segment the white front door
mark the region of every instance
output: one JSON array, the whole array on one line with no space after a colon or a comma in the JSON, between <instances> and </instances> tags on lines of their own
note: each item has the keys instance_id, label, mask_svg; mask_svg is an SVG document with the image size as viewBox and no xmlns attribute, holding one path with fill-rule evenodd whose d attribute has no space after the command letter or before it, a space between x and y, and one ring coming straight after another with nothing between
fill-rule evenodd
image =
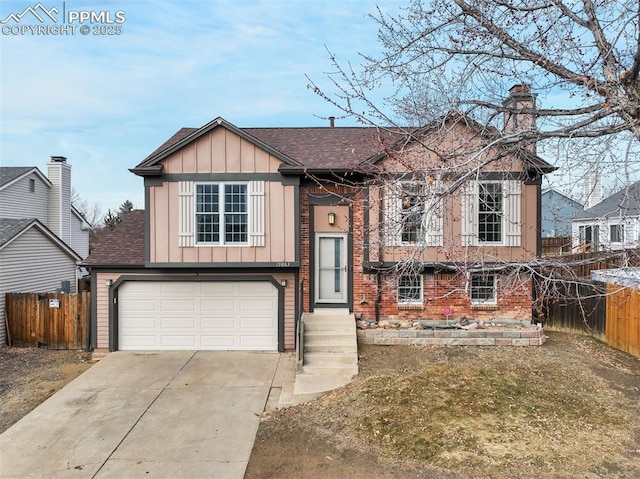
<instances>
[{"instance_id":1,"label":"white front door","mask_svg":"<svg viewBox=\"0 0 640 479\"><path fill-rule=\"evenodd\" d=\"M346 234L338 234L320 233L316 235L315 282L315 297L316 303L347 303L347 256L346 252L347 238Z\"/></svg>"}]
</instances>

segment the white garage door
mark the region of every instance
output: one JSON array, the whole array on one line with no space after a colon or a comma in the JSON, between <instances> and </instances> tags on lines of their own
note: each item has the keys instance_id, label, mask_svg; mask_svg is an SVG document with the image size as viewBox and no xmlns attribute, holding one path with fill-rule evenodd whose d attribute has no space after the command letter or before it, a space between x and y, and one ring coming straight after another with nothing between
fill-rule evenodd
<instances>
[{"instance_id":1,"label":"white garage door","mask_svg":"<svg viewBox=\"0 0 640 479\"><path fill-rule=\"evenodd\" d=\"M129 281L120 286L118 296L119 309L118 324L119 331L118 348L122 350L277 350L278 297L276 288L270 282L197 282Z\"/></svg>"}]
</instances>

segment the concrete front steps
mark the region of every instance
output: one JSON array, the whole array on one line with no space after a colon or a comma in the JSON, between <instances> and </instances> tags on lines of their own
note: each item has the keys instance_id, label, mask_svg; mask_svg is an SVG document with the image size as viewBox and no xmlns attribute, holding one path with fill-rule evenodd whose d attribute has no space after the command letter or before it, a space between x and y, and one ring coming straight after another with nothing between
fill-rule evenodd
<instances>
[{"instance_id":1,"label":"concrete front steps","mask_svg":"<svg viewBox=\"0 0 640 479\"><path fill-rule=\"evenodd\" d=\"M315 398L326 392L348 384L358 372L358 361L356 328L354 316L348 310L336 309L317 310L313 313L305 313L303 318L304 328L304 349L302 366L297 372L294 386L293 403L299 404Z\"/></svg>"}]
</instances>

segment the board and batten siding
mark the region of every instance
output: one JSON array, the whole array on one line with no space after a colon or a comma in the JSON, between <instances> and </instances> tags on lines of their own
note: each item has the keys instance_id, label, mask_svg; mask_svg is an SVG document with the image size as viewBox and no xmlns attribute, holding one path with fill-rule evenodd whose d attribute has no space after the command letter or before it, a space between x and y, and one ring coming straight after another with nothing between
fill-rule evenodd
<instances>
[{"instance_id":1,"label":"board and batten siding","mask_svg":"<svg viewBox=\"0 0 640 479\"><path fill-rule=\"evenodd\" d=\"M257 263L296 262L295 251L296 223L295 186L285 185L280 181L256 179L255 174L276 174L282 162L268 153L224 128L214 130L176 152L164 160L164 171L168 174L193 174L188 183L192 185L199 181L197 175L201 174L204 182L210 181L212 173L223 182L226 174L234 174L234 182L243 181L238 179L238 174L247 174L246 182L250 184L250 201L254 200L252 196L253 187L259 185L261 208L260 215L253 214L249 219L251 226L264 228L264 238L250 238L249 246L197 246L193 237L185 238L184 225L192 226L196 218L185 218L184 194L194 195L193 187L185 191L186 181L166 181L160 186L149 187L148 196L149 226L150 230L149 263ZM187 216L194 215L193 210Z\"/></svg>"},{"instance_id":2,"label":"board and batten siding","mask_svg":"<svg viewBox=\"0 0 640 479\"><path fill-rule=\"evenodd\" d=\"M67 254L35 228L31 228L0 251L0 345L6 340L5 331L5 292L54 292L61 288L62 281L70 281L70 292L76 292L76 260Z\"/></svg>"},{"instance_id":3,"label":"board and batten siding","mask_svg":"<svg viewBox=\"0 0 640 479\"><path fill-rule=\"evenodd\" d=\"M9 218L35 218L45 225L48 225L48 203L49 185L43 182L40 176L35 173L31 173L5 188L0 191L0 217ZM30 180L33 179L35 187L33 192L30 191Z\"/></svg>"}]
</instances>

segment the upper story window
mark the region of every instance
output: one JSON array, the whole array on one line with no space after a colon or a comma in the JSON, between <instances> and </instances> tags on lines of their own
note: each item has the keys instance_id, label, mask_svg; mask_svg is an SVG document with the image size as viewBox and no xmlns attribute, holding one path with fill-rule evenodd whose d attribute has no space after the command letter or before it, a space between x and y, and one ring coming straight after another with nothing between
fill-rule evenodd
<instances>
[{"instance_id":1,"label":"upper story window","mask_svg":"<svg viewBox=\"0 0 640 479\"><path fill-rule=\"evenodd\" d=\"M405 190L401 198L400 217L401 241L404 243L418 243L424 240L423 224L424 218L424 205L420 195L420 188L416 185L406 185Z\"/></svg>"},{"instance_id":2,"label":"upper story window","mask_svg":"<svg viewBox=\"0 0 640 479\"><path fill-rule=\"evenodd\" d=\"M385 244L389 246L419 245L430 246L443 246L443 198L437 195L433 189L425 183L396 181L385 184L384 211Z\"/></svg>"},{"instance_id":3,"label":"upper story window","mask_svg":"<svg viewBox=\"0 0 640 479\"><path fill-rule=\"evenodd\" d=\"M489 274L481 273L479 274L472 274L471 279L471 302L478 304L495 304L497 301L496 274Z\"/></svg>"},{"instance_id":4,"label":"upper story window","mask_svg":"<svg viewBox=\"0 0 640 479\"><path fill-rule=\"evenodd\" d=\"M248 243L249 226L248 209L248 192L246 183L205 183L196 185L196 244L244 245Z\"/></svg>"},{"instance_id":5,"label":"upper story window","mask_svg":"<svg viewBox=\"0 0 640 479\"><path fill-rule=\"evenodd\" d=\"M479 182L478 203L478 238L480 242L487 243L501 243L503 235L503 225L504 209L502 184L497 182Z\"/></svg>"},{"instance_id":6,"label":"upper story window","mask_svg":"<svg viewBox=\"0 0 640 479\"><path fill-rule=\"evenodd\" d=\"M30 193L34 193L35 191L35 179L31 178L30 180L29 178L29 191Z\"/></svg>"},{"instance_id":7,"label":"upper story window","mask_svg":"<svg viewBox=\"0 0 640 479\"><path fill-rule=\"evenodd\" d=\"M610 242L615 243L624 243L624 225L620 224L611 224L610 227Z\"/></svg>"},{"instance_id":8,"label":"upper story window","mask_svg":"<svg viewBox=\"0 0 640 479\"><path fill-rule=\"evenodd\" d=\"M397 300L399 304L423 304L423 279L422 275L404 275L399 277L397 289Z\"/></svg>"}]
</instances>

